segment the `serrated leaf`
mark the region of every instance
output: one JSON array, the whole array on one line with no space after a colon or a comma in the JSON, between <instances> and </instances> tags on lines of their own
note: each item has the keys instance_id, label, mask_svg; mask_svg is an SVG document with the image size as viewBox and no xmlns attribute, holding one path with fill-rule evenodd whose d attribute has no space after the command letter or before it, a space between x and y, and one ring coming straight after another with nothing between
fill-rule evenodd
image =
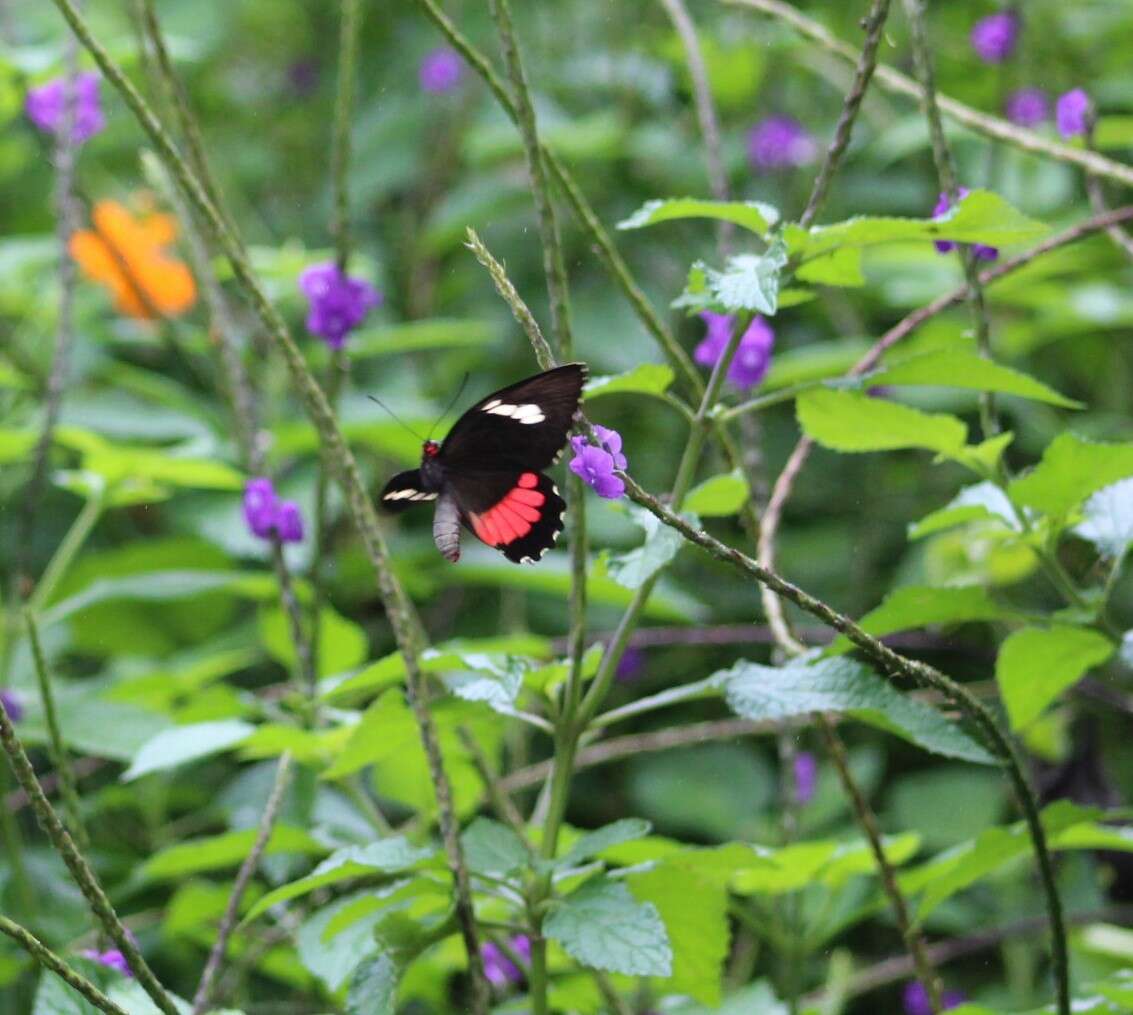
<instances>
[{"instance_id":1,"label":"serrated leaf","mask_svg":"<svg viewBox=\"0 0 1133 1015\"><path fill-rule=\"evenodd\" d=\"M384 952L364 958L352 973L346 999L346 1015L394 1015L396 1008L396 996L401 970L392 957Z\"/></svg>"},{"instance_id":2,"label":"serrated leaf","mask_svg":"<svg viewBox=\"0 0 1133 1015\"><path fill-rule=\"evenodd\" d=\"M457 696L465 700L483 702L496 711L506 714L512 709L523 685L526 672L530 667L527 661L516 657L505 657L501 660L496 657L472 653L461 656L461 664L471 669L446 675L444 685Z\"/></svg>"},{"instance_id":3,"label":"serrated leaf","mask_svg":"<svg viewBox=\"0 0 1133 1015\"><path fill-rule=\"evenodd\" d=\"M488 875L506 877L526 866L531 858L524 842L515 831L499 822L482 817L476 819L461 836L466 863L472 872Z\"/></svg>"},{"instance_id":4,"label":"serrated leaf","mask_svg":"<svg viewBox=\"0 0 1133 1015\"><path fill-rule=\"evenodd\" d=\"M638 817L619 820L581 836L571 846L555 863L557 867L571 867L576 866L612 847L642 838L650 834L652 825L647 821Z\"/></svg>"},{"instance_id":5,"label":"serrated leaf","mask_svg":"<svg viewBox=\"0 0 1133 1015\"><path fill-rule=\"evenodd\" d=\"M925 586L906 586L895 590L886 597L882 604L862 617L858 624L868 633L878 638L899 631L915 629L931 625L944 625L974 621L1006 619L1012 616L1011 612L998 605L983 587L973 586L936 588ZM829 652L848 651L853 645L845 636L841 636L830 646Z\"/></svg>"},{"instance_id":6,"label":"serrated leaf","mask_svg":"<svg viewBox=\"0 0 1133 1015\"><path fill-rule=\"evenodd\" d=\"M769 852L765 862L748 866L737 871L730 881L730 887L739 894L766 894L777 895L798 891L818 882L831 889L838 887L853 875L876 873L876 863L870 842L864 841L811 840L792 844ZM905 833L899 836L883 837L882 848L888 860L895 866L903 864L916 855L922 841L917 833Z\"/></svg>"},{"instance_id":7,"label":"serrated leaf","mask_svg":"<svg viewBox=\"0 0 1133 1015\"><path fill-rule=\"evenodd\" d=\"M645 531L645 539L642 545L626 553L611 555L607 562L607 572L614 581L625 588L635 590L669 563L675 557L683 542L683 537L675 530L665 525L651 513L635 505L629 509L634 521Z\"/></svg>"},{"instance_id":8,"label":"serrated leaf","mask_svg":"<svg viewBox=\"0 0 1133 1015\"><path fill-rule=\"evenodd\" d=\"M669 977L672 970L672 952L667 933L656 908L652 904L636 902L625 884L602 877L591 880L561 901L544 920L542 930L546 937L559 943L574 958L585 966L629 975Z\"/></svg>"},{"instance_id":9,"label":"serrated leaf","mask_svg":"<svg viewBox=\"0 0 1133 1015\"><path fill-rule=\"evenodd\" d=\"M963 489L948 505L929 514L909 528L909 539L916 539L976 520L993 521L1015 532L1022 532L1022 526L1008 497L997 484L987 481Z\"/></svg>"},{"instance_id":10,"label":"serrated leaf","mask_svg":"<svg viewBox=\"0 0 1133 1015\"><path fill-rule=\"evenodd\" d=\"M682 503L684 509L700 517L715 517L728 516L737 513L749 497L749 487L742 471L738 468L729 472L709 478L695 487L687 494Z\"/></svg>"},{"instance_id":11,"label":"serrated leaf","mask_svg":"<svg viewBox=\"0 0 1133 1015\"><path fill-rule=\"evenodd\" d=\"M662 364L642 363L626 372L616 375L596 377L588 381L583 388L583 399L587 401L613 394L632 393L650 395L661 395L668 389L674 378L674 372L670 366Z\"/></svg>"},{"instance_id":12,"label":"serrated leaf","mask_svg":"<svg viewBox=\"0 0 1133 1015\"><path fill-rule=\"evenodd\" d=\"M371 898L372 890L362 890L337 899L321 907L301 924L296 934L296 945L299 958L305 968L325 983L330 990L337 991L348 979L361 960L375 951L378 946L373 934L374 927L385 915L378 907L339 928L337 933L331 934L329 928L345 911L363 904Z\"/></svg>"},{"instance_id":13,"label":"serrated leaf","mask_svg":"<svg viewBox=\"0 0 1133 1015\"><path fill-rule=\"evenodd\" d=\"M648 201L630 216L617 224L619 230L637 229L667 221L694 218L702 218L732 222L760 236L765 236L779 219L779 212L772 206L758 201L715 201L693 198L672 198Z\"/></svg>"},{"instance_id":14,"label":"serrated leaf","mask_svg":"<svg viewBox=\"0 0 1133 1015\"><path fill-rule=\"evenodd\" d=\"M706 272L707 285L713 299L725 313L756 312L773 317L777 310L780 273L786 262L786 254L781 244L775 243L763 254L738 254L729 258L721 272L709 267Z\"/></svg>"},{"instance_id":15,"label":"serrated leaf","mask_svg":"<svg viewBox=\"0 0 1133 1015\"><path fill-rule=\"evenodd\" d=\"M1084 519L1074 530L1075 534L1093 543L1102 555L1117 560L1123 557L1133 543L1133 477L1115 483L1101 489L1087 500L1083 509Z\"/></svg>"},{"instance_id":16,"label":"serrated leaf","mask_svg":"<svg viewBox=\"0 0 1133 1015\"><path fill-rule=\"evenodd\" d=\"M162 731L142 745L134 756L128 769L121 777L122 781L130 781L152 772L165 770L232 749L248 739L257 730L254 725L233 719L179 726Z\"/></svg>"},{"instance_id":17,"label":"serrated leaf","mask_svg":"<svg viewBox=\"0 0 1133 1015\"><path fill-rule=\"evenodd\" d=\"M931 752L976 763L993 764L996 760L957 726L928 705L899 692L861 663L840 656L812 661L799 660L779 669L745 661L711 677L720 686L729 705L738 716L755 720L781 720L818 712L839 712L896 735Z\"/></svg>"},{"instance_id":18,"label":"serrated leaf","mask_svg":"<svg viewBox=\"0 0 1133 1015\"><path fill-rule=\"evenodd\" d=\"M1067 408L1082 408L1082 403L1066 397L1047 385L1025 374L968 351L941 348L889 364L865 378L867 385L881 385L941 386L1004 393Z\"/></svg>"},{"instance_id":19,"label":"serrated leaf","mask_svg":"<svg viewBox=\"0 0 1133 1015\"><path fill-rule=\"evenodd\" d=\"M797 418L805 433L817 442L835 451L858 452L922 448L955 457L965 446L968 426L953 415L927 413L895 402L850 391L818 388L801 393L797 399Z\"/></svg>"},{"instance_id":20,"label":"serrated leaf","mask_svg":"<svg viewBox=\"0 0 1133 1015\"><path fill-rule=\"evenodd\" d=\"M151 879L181 878L191 874L237 866L244 860L254 845L259 831L255 828L248 828L199 839L189 840L166 848L153 855L142 867L142 874ZM302 829L286 825L277 825L273 830L265 849L265 855L271 856L284 853L323 854L328 848Z\"/></svg>"},{"instance_id":21,"label":"serrated leaf","mask_svg":"<svg viewBox=\"0 0 1133 1015\"><path fill-rule=\"evenodd\" d=\"M1046 449L1039 464L1028 473L1013 480L1008 487L1008 493L1016 504L1034 508L1052 517L1060 517L1066 515L1092 494L1122 479L1133 476L1133 443L1107 444L1088 441L1069 432L1055 438Z\"/></svg>"},{"instance_id":22,"label":"serrated leaf","mask_svg":"<svg viewBox=\"0 0 1133 1015\"><path fill-rule=\"evenodd\" d=\"M309 893L319 888L358 877L404 872L435 855L435 850L427 847L415 847L402 836L395 836L362 846L349 846L335 851L306 876L276 889L260 898L245 917L245 923L253 920L272 906Z\"/></svg>"},{"instance_id":23,"label":"serrated leaf","mask_svg":"<svg viewBox=\"0 0 1133 1015\"><path fill-rule=\"evenodd\" d=\"M1057 625L1049 628L1028 627L1011 633L1001 646L996 665L996 680L1013 729L1019 730L1037 718L1060 693L1079 679L1088 669L1109 659L1116 647L1099 632L1083 628Z\"/></svg>"},{"instance_id":24,"label":"serrated leaf","mask_svg":"<svg viewBox=\"0 0 1133 1015\"><path fill-rule=\"evenodd\" d=\"M800 265L793 275L796 280L818 285L827 285L841 287L859 287L864 285L866 280L862 268L862 250L854 247L842 247L807 261Z\"/></svg>"}]
</instances>

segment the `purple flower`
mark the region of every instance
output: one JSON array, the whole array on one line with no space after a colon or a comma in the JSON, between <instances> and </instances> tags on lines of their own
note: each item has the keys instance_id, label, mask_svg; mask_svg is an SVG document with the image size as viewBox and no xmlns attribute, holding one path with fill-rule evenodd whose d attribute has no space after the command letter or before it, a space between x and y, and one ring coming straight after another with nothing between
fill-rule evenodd
<instances>
[{"instance_id":1,"label":"purple flower","mask_svg":"<svg viewBox=\"0 0 1133 1015\"><path fill-rule=\"evenodd\" d=\"M309 267L302 272L298 281L299 287L311 303L305 326L310 332L323 338L332 348L337 349L343 345L347 333L361 324L370 310L382 303L382 296L365 280L344 275L334 263L326 263Z\"/></svg>"},{"instance_id":2,"label":"purple flower","mask_svg":"<svg viewBox=\"0 0 1133 1015\"><path fill-rule=\"evenodd\" d=\"M802 806L810 802L814 795L816 789L818 768L815 756L811 752L801 751L795 755L793 767L794 788L796 803Z\"/></svg>"},{"instance_id":3,"label":"purple flower","mask_svg":"<svg viewBox=\"0 0 1133 1015\"><path fill-rule=\"evenodd\" d=\"M498 987L505 987L509 984L520 984L523 980L523 974L498 946L491 942L485 942L480 948L486 977L493 984ZM509 943L511 950L526 960L530 960L531 952L530 939L524 935L519 935L512 938Z\"/></svg>"},{"instance_id":4,"label":"purple flower","mask_svg":"<svg viewBox=\"0 0 1133 1015\"><path fill-rule=\"evenodd\" d=\"M73 143L80 144L105 128L105 119L101 108L99 92L99 76L93 72L82 72L76 76L74 86L74 122L72 136ZM66 77L59 77L28 91L25 102L25 112L36 127L46 133L58 133L62 128L65 117L67 82Z\"/></svg>"},{"instance_id":5,"label":"purple flower","mask_svg":"<svg viewBox=\"0 0 1133 1015\"><path fill-rule=\"evenodd\" d=\"M760 383L769 369L774 342L774 332L764 319L757 315L753 319L742 337L727 373L728 380L738 388L749 389ZM695 361L703 366L714 367L726 349L735 321L734 316L702 311L700 316L707 326L705 338L699 343L694 352Z\"/></svg>"},{"instance_id":6,"label":"purple flower","mask_svg":"<svg viewBox=\"0 0 1133 1015\"><path fill-rule=\"evenodd\" d=\"M570 469L604 498L616 500L625 494L625 482L613 474L615 470L624 470L628 463L622 451L622 440L619 432L595 424L593 429L600 442L598 446L590 444L585 436L579 435L570 438L574 457L569 464Z\"/></svg>"},{"instance_id":7,"label":"purple flower","mask_svg":"<svg viewBox=\"0 0 1133 1015\"><path fill-rule=\"evenodd\" d=\"M971 249L976 258L980 260L992 261L998 259L998 248L978 244L974 244ZM946 193L941 193L933 211L933 217L938 218L948 213L951 208L951 203ZM952 241L938 240L933 242L938 252L946 253L956 248L956 243ZM968 195L969 191L967 187L958 187L958 196L961 201Z\"/></svg>"},{"instance_id":8,"label":"purple flower","mask_svg":"<svg viewBox=\"0 0 1133 1015\"><path fill-rule=\"evenodd\" d=\"M905 986L903 993L903 1006L905 1015L933 1015L933 1010L926 987L920 981L910 981ZM961 992L953 990L945 990L942 995L942 1011L958 1007L964 1003L966 998Z\"/></svg>"},{"instance_id":9,"label":"purple flower","mask_svg":"<svg viewBox=\"0 0 1133 1015\"><path fill-rule=\"evenodd\" d=\"M987 63L1000 63L1010 58L1017 44L1020 26L1019 16L1010 11L1003 11L983 18L976 22L971 31L970 41L980 59Z\"/></svg>"},{"instance_id":10,"label":"purple flower","mask_svg":"<svg viewBox=\"0 0 1133 1015\"><path fill-rule=\"evenodd\" d=\"M419 82L423 91L434 94L442 94L450 91L458 85L463 73L463 65L460 57L453 49L442 47L430 51L422 60L419 66Z\"/></svg>"},{"instance_id":11,"label":"purple flower","mask_svg":"<svg viewBox=\"0 0 1133 1015\"><path fill-rule=\"evenodd\" d=\"M245 488L243 506L245 521L250 531L259 538L270 539L276 534L282 543L302 542L304 534L303 522L299 506L293 501L279 501L271 480L265 477L250 479Z\"/></svg>"},{"instance_id":12,"label":"purple flower","mask_svg":"<svg viewBox=\"0 0 1133 1015\"><path fill-rule=\"evenodd\" d=\"M619 661L615 671L615 680L620 683L632 683L640 676L644 668L645 654L643 650L631 646L625 649Z\"/></svg>"},{"instance_id":13,"label":"purple flower","mask_svg":"<svg viewBox=\"0 0 1133 1015\"><path fill-rule=\"evenodd\" d=\"M113 949L102 952L92 949L85 949L80 954L84 957L112 969L125 976L132 977L132 972L120 950Z\"/></svg>"},{"instance_id":14,"label":"purple flower","mask_svg":"<svg viewBox=\"0 0 1133 1015\"><path fill-rule=\"evenodd\" d=\"M748 133L747 146L749 161L758 172L805 165L815 158L818 150L815 141L797 120L784 116L771 116L757 123Z\"/></svg>"},{"instance_id":15,"label":"purple flower","mask_svg":"<svg viewBox=\"0 0 1133 1015\"><path fill-rule=\"evenodd\" d=\"M13 723L19 722L23 717L25 709L21 698L16 692L9 689L0 689L0 702L10 721Z\"/></svg>"},{"instance_id":16,"label":"purple flower","mask_svg":"<svg viewBox=\"0 0 1133 1015\"><path fill-rule=\"evenodd\" d=\"M1044 122L1049 117L1049 103L1045 92L1040 88L1029 87L1019 89L1010 95L1005 104L1005 112L1008 119L1021 127L1032 128Z\"/></svg>"},{"instance_id":17,"label":"purple flower","mask_svg":"<svg viewBox=\"0 0 1133 1015\"><path fill-rule=\"evenodd\" d=\"M1086 134L1092 112L1092 104L1089 96L1082 88L1076 88L1060 96L1056 104L1056 122L1059 133L1065 138Z\"/></svg>"}]
</instances>

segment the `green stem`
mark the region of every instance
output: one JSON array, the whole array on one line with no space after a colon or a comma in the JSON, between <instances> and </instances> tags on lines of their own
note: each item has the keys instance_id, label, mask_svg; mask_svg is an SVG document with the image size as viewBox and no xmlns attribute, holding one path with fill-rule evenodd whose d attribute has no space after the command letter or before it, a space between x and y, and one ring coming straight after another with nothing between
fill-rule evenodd
<instances>
[{"instance_id":1,"label":"green stem","mask_svg":"<svg viewBox=\"0 0 1133 1015\"><path fill-rule=\"evenodd\" d=\"M24 610L24 617L32 653L49 740L49 755L58 775L60 793L68 821L69 830L79 849L88 849L89 841L82 818L75 775L59 724L51 682L38 628L33 613L29 610Z\"/></svg>"},{"instance_id":2,"label":"green stem","mask_svg":"<svg viewBox=\"0 0 1133 1015\"><path fill-rule=\"evenodd\" d=\"M59 582L64 576L101 515L103 508L102 493L96 493L87 500L53 555L28 602L29 609L38 615L50 600Z\"/></svg>"},{"instance_id":3,"label":"green stem","mask_svg":"<svg viewBox=\"0 0 1133 1015\"><path fill-rule=\"evenodd\" d=\"M717 421L726 424L748 413L760 412L767 408L792 400L802 393L823 386L825 382L821 381L814 381L801 383L777 390L728 408L717 414Z\"/></svg>"},{"instance_id":4,"label":"green stem","mask_svg":"<svg viewBox=\"0 0 1133 1015\"><path fill-rule=\"evenodd\" d=\"M351 149L351 124L353 113L360 15L358 0L342 0L339 49L339 59L332 153L332 164L334 199L334 219L332 228L336 249L336 263L341 272L346 273L351 250L348 177Z\"/></svg>"},{"instance_id":5,"label":"green stem","mask_svg":"<svg viewBox=\"0 0 1133 1015\"><path fill-rule=\"evenodd\" d=\"M279 586L280 599L296 654L296 675L299 685L305 692L310 711L307 725L311 728L317 727L318 679L318 663L312 652L311 642L304 631L303 612L296 595L289 568L284 555L283 545L278 535L273 533L271 544L274 566Z\"/></svg>"},{"instance_id":6,"label":"green stem","mask_svg":"<svg viewBox=\"0 0 1133 1015\"><path fill-rule=\"evenodd\" d=\"M43 968L55 974L94 1006L107 1015L130 1015L126 1011L108 997L94 984L76 972L32 933L6 917L0 915L0 932L11 938L27 951Z\"/></svg>"}]
</instances>

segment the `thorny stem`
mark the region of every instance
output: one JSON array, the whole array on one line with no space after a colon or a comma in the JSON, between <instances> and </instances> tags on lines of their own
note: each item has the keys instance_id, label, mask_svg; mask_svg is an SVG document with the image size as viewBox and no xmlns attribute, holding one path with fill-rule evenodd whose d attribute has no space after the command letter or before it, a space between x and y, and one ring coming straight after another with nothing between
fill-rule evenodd
<instances>
[{"instance_id":1,"label":"thorny stem","mask_svg":"<svg viewBox=\"0 0 1133 1015\"><path fill-rule=\"evenodd\" d=\"M0 932L11 938L27 951L43 968L55 974L94 1006L107 1015L130 1015L125 1010L108 997L94 984L78 973L34 935L23 927L0 914Z\"/></svg>"},{"instance_id":2,"label":"thorny stem","mask_svg":"<svg viewBox=\"0 0 1133 1015\"><path fill-rule=\"evenodd\" d=\"M1133 166L1084 149L1053 141L1042 134L1015 125L1001 118L988 115L942 94L938 99L939 110L953 120L991 139L1062 162L1074 164L1099 176L1133 187ZM858 61L858 50L832 34L825 26L801 13L795 6L782 0L722 0L726 5L756 10L782 21L829 52L850 63ZM885 64L878 64L875 73L876 82L888 91L921 100L923 91L916 81Z\"/></svg>"},{"instance_id":3,"label":"thorny stem","mask_svg":"<svg viewBox=\"0 0 1133 1015\"><path fill-rule=\"evenodd\" d=\"M218 932L217 938L210 953L193 1001L192 1015L201 1015L207 1009L215 980L221 969L228 943L238 918L243 897L266 848L282 805L289 780L292 757L288 751L279 758L273 785L260 820L257 836L250 851L239 868Z\"/></svg>"},{"instance_id":4,"label":"thorny stem","mask_svg":"<svg viewBox=\"0 0 1133 1015\"><path fill-rule=\"evenodd\" d=\"M89 842L83 822L75 775L59 724L50 676L35 617L30 610L24 610L24 617L32 653L49 740L49 755L57 773L59 789L71 835L80 850L88 849Z\"/></svg>"},{"instance_id":5,"label":"thorny stem","mask_svg":"<svg viewBox=\"0 0 1133 1015\"><path fill-rule=\"evenodd\" d=\"M129 967L144 990L165 1015L178 1015L178 1010L149 967L110 903L96 876L46 797L24 749L4 708L0 704L0 740L16 778L26 793L39 822L67 867L93 913L126 960Z\"/></svg>"},{"instance_id":6,"label":"thorny stem","mask_svg":"<svg viewBox=\"0 0 1133 1015\"><path fill-rule=\"evenodd\" d=\"M450 783L444 771L434 723L423 698L424 678L419 665L419 652L424 640L417 616L392 570L385 540L357 464L341 432L326 396L312 375L278 311L268 299L250 265L241 242L214 205L199 180L151 109L95 37L72 0L54 0L56 6L110 82L129 106L229 262L236 279L268 335L282 352L294 383L317 430L326 453L335 464L352 515L378 580L378 589L398 645L406 663L407 695L422 739L438 804L439 823L455 888L457 917L468 956L469 972L477 996L487 996L468 875L458 835ZM473 1015L482 1015L484 1007L473 1008Z\"/></svg>"},{"instance_id":7,"label":"thorny stem","mask_svg":"<svg viewBox=\"0 0 1133 1015\"><path fill-rule=\"evenodd\" d=\"M876 663L880 673L891 679L898 675L939 691L975 724L986 744L1004 765L1025 818L1034 849L1051 919L1052 955L1059 995L1059 1015L1069 1015L1067 944L1062 912L1045 831L1041 822L1036 798L1024 772L1016 747L1004 733L988 709L965 688L927 664L905 658L868 634L851 620L738 550L720 542L662 504L628 476L623 475L629 497L717 559L727 562L846 636Z\"/></svg>"},{"instance_id":8,"label":"thorny stem","mask_svg":"<svg viewBox=\"0 0 1133 1015\"><path fill-rule=\"evenodd\" d=\"M928 124L934 161L940 185L951 206L955 207L960 199L954 163L944 130L938 103L932 59L926 35L923 0L903 0L910 26L914 60L921 87L921 102ZM965 276L979 356L992 360L989 317L974 250L970 245L958 244L957 251ZM985 439L995 436L999 431L993 392L984 391L979 396L981 429Z\"/></svg>"}]
</instances>

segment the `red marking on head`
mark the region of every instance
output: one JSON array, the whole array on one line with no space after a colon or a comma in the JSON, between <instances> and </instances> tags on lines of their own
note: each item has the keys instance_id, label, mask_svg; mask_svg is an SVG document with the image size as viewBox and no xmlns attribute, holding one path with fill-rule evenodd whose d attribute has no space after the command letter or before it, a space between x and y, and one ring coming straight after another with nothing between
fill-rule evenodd
<instances>
[{"instance_id":1,"label":"red marking on head","mask_svg":"<svg viewBox=\"0 0 1133 1015\"><path fill-rule=\"evenodd\" d=\"M428 440L423 443L423 451L424 455L431 458L437 456L440 450L440 446L437 441Z\"/></svg>"}]
</instances>

